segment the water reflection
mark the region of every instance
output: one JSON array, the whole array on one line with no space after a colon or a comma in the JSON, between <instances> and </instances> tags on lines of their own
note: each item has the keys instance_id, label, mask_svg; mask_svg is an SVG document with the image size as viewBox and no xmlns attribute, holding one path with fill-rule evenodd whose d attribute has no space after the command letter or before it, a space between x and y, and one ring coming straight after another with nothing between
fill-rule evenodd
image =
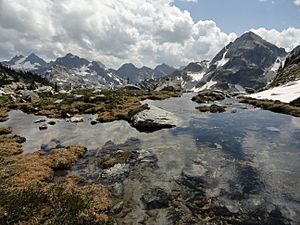
<instances>
[{"instance_id":1,"label":"water reflection","mask_svg":"<svg viewBox=\"0 0 300 225\"><path fill-rule=\"evenodd\" d=\"M140 148L156 154L159 172L143 174L143 179L139 180L137 185L146 186L150 185L163 187L171 190L171 182L181 176L183 172L195 176L201 176L207 187L205 191L206 197L217 198L217 202L224 204L233 212L239 212L241 208L250 211L254 211L261 207L265 207L269 210L274 209L274 205L279 206L286 217L291 218L295 221L300 221L300 193L299 189L300 183L300 119L289 116L252 108L245 109L245 105L239 103L231 99L222 102L229 107L227 112L220 114L201 113L195 110L196 103L190 101L192 94L187 94L180 98L173 98L162 101L145 101L149 103L172 112L184 121L177 128L166 130L161 130L150 134L140 133L133 128L125 121L120 121L92 126L89 122L95 117L90 115L85 116L85 122L78 124L69 123L62 120L56 120L56 126L48 126L48 130L40 131L34 121L42 117L27 115L19 111L12 111L9 115L10 119L4 124L13 126L15 134L26 137L27 141L24 145L24 152L30 152L40 149L41 145L48 143L53 139L58 139L62 145L81 144L91 150L100 148L109 141L120 144L131 138L138 138L140 142ZM230 112L234 107L235 113Z\"/></svg>"}]
</instances>

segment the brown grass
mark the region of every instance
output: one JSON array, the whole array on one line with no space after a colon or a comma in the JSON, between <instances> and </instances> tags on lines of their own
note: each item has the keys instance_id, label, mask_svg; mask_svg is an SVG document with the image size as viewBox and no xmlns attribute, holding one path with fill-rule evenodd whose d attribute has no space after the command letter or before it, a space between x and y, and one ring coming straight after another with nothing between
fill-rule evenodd
<instances>
[{"instance_id":1,"label":"brown grass","mask_svg":"<svg viewBox=\"0 0 300 225\"><path fill-rule=\"evenodd\" d=\"M291 115L296 117L300 117L300 107L291 105L286 103L283 103L279 101L263 100L259 100L247 97L241 97L241 103L249 104L263 109L272 111L273 112Z\"/></svg>"},{"instance_id":2,"label":"brown grass","mask_svg":"<svg viewBox=\"0 0 300 225\"><path fill-rule=\"evenodd\" d=\"M8 109L3 107L0 107L0 122L3 122L7 120L8 118Z\"/></svg>"},{"instance_id":3,"label":"brown grass","mask_svg":"<svg viewBox=\"0 0 300 225\"><path fill-rule=\"evenodd\" d=\"M106 187L99 185L83 185L78 183L82 180L71 176L59 180L59 184L54 182L54 172L57 170L70 168L87 150L86 148L78 145L73 145L66 148L55 149L47 155L40 151L30 154L22 155L22 143L26 140L18 136L4 135L0 135L0 224L22 224L26 225L49 224L83 225L86 224L105 224L109 223L108 211L111 206L112 202L110 193ZM6 128L4 133L9 133L12 129ZM8 216L3 216L5 211Z\"/></svg>"}]
</instances>

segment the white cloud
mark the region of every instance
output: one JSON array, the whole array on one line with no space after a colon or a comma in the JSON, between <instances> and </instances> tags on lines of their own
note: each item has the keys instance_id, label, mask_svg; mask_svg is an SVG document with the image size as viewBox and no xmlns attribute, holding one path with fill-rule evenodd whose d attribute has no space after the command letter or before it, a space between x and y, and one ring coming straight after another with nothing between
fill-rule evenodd
<instances>
[{"instance_id":1,"label":"white cloud","mask_svg":"<svg viewBox=\"0 0 300 225\"><path fill-rule=\"evenodd\" d=\"M132 62L139 66L143 65L152 66L164 62L174 66L184 65L191 61L197 61L214 57L217 52L237 36L233 33L229 34L223 33L214 21L202 21L194 22L189 12L181 10L172 4L173 0L112 0L108 1L90 0L0 0L0 58L6 59L17 53L27 54L34 52L47 59L52 59L70 52L89 59L99 60L108 66L117 67L126 62ZM274 30L269 31L258 28L257 32L279 46L291 49L297 42L298 30L292 28L281 33Z\"/></svg>"},{"instance_id":2,"label":"white cloud","mask_svg":"<svg viewBox=\"0 0 300 225\"><path fill-rule=\"evenodd\" d=\"M300 0L294 0L294 4L298 6L300 6Z\"/></svg>"},{"instance_id":3,"label":"white cloud","mask_svg":"<svg viewBox=\"0 0 300 225\"><path fill-rule=\"evenodd\" d=\"M213 57L217 51L235 38L234 34L227 35L220 30L213 21L200 21L195 24L188 11L183 11L171 4L172 0L112 0L108 1L90 0L13 0L2 0L0 11L0 58L6 58L17 53L27 54L33 51L49 59L71 52L80 56L102 61L109 66L118 66L125 62L132 62L138 65L146 65L151 66L164 62L177 66L196 60L200 60Z\"/></svg>"},{"instance_id":4,"label":"white cloud","mask_svg":"<svg viewBox=\"0 0 300 225\"><path fill-rule=\"evenodd\" d=\"M282 31L278 31L274 29L268 30L264 28L260 28L258 29L252 29L252 31L259 35L266 40L278 46L286 49L286 51L290 51L292 50L299 45L300 45L300 38L299 40L300 34L300 29L293 28L289 28Z\"/></svg>"}]
</instances>

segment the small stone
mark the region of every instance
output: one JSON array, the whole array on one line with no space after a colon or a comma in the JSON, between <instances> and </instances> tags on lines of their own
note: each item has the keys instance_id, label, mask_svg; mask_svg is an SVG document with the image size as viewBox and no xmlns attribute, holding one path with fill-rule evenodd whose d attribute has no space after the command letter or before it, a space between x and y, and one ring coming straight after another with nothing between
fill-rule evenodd
<instances>
[{"instance_id":1,"label":"small stone","mask_svg":"<svg viewBox=\"0 0 300 225\"><path fill-rule=\"evenodd\" d=\"M59 104L63 102L63 100L61 99L57 100L53 103L55 104Z\"/></svg>"},{"instance_id":2,"label":"small stone","mask_svg":"<svg viewBox=\"0 0 300 225\"><path fill-rule=\"evenodd\" d=\"M54 121L49 121L48 124L52 126L56 124L56 122Z\"/></svg>"},{"instance_id":3,"label":"small stone","mask_svg":"<svg viewBox=\"0 0 300 225\"><path fill-rule=\"evenodd\" d=\"M68 120L73 123L77 123L84 122L84 121L83 117L77 116L73 116L75 117L72 117Z\"/></svg>"},{"instance_id":4,"label":"small stone","mask_svg":"<svg viewBox=\"0 0 300 225\"><path fill-rule=\"evenodd\" d=\"M42 130L47 130L48 128L46 124L42 124L44 125L39 126L39 129Z\"/></svg>"},{"instance_id":5,"label":"small stone","mask_svg":"<svg viewBox=\"0 0 300 225\"><path fill-rule=\"evenodd\" d=\"M95 125L99 122L93 120L92 122L91 120L91 125Z\"/></svg>"}]
</instances>

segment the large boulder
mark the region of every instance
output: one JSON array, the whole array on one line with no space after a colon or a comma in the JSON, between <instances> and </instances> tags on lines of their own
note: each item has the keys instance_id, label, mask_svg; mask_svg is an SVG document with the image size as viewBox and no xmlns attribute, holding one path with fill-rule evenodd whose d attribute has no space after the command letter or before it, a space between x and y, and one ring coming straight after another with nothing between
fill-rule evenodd
<instances>
[{"instance_id":1,"label":"large boulder","mask_svg":"<svg viewBox=\"0 0 300 225\"><path fill-rule=\"evenodd\" d=\"M150 109L146 110L143 111L135 115L131 118L132 123L130 124L138 130L142 132L153 132L161 129L168 128L172 128L177 126L179 122L179 119L172 113L162 109L154 106L150 106Z\"/></svg>"}]
</instances>

